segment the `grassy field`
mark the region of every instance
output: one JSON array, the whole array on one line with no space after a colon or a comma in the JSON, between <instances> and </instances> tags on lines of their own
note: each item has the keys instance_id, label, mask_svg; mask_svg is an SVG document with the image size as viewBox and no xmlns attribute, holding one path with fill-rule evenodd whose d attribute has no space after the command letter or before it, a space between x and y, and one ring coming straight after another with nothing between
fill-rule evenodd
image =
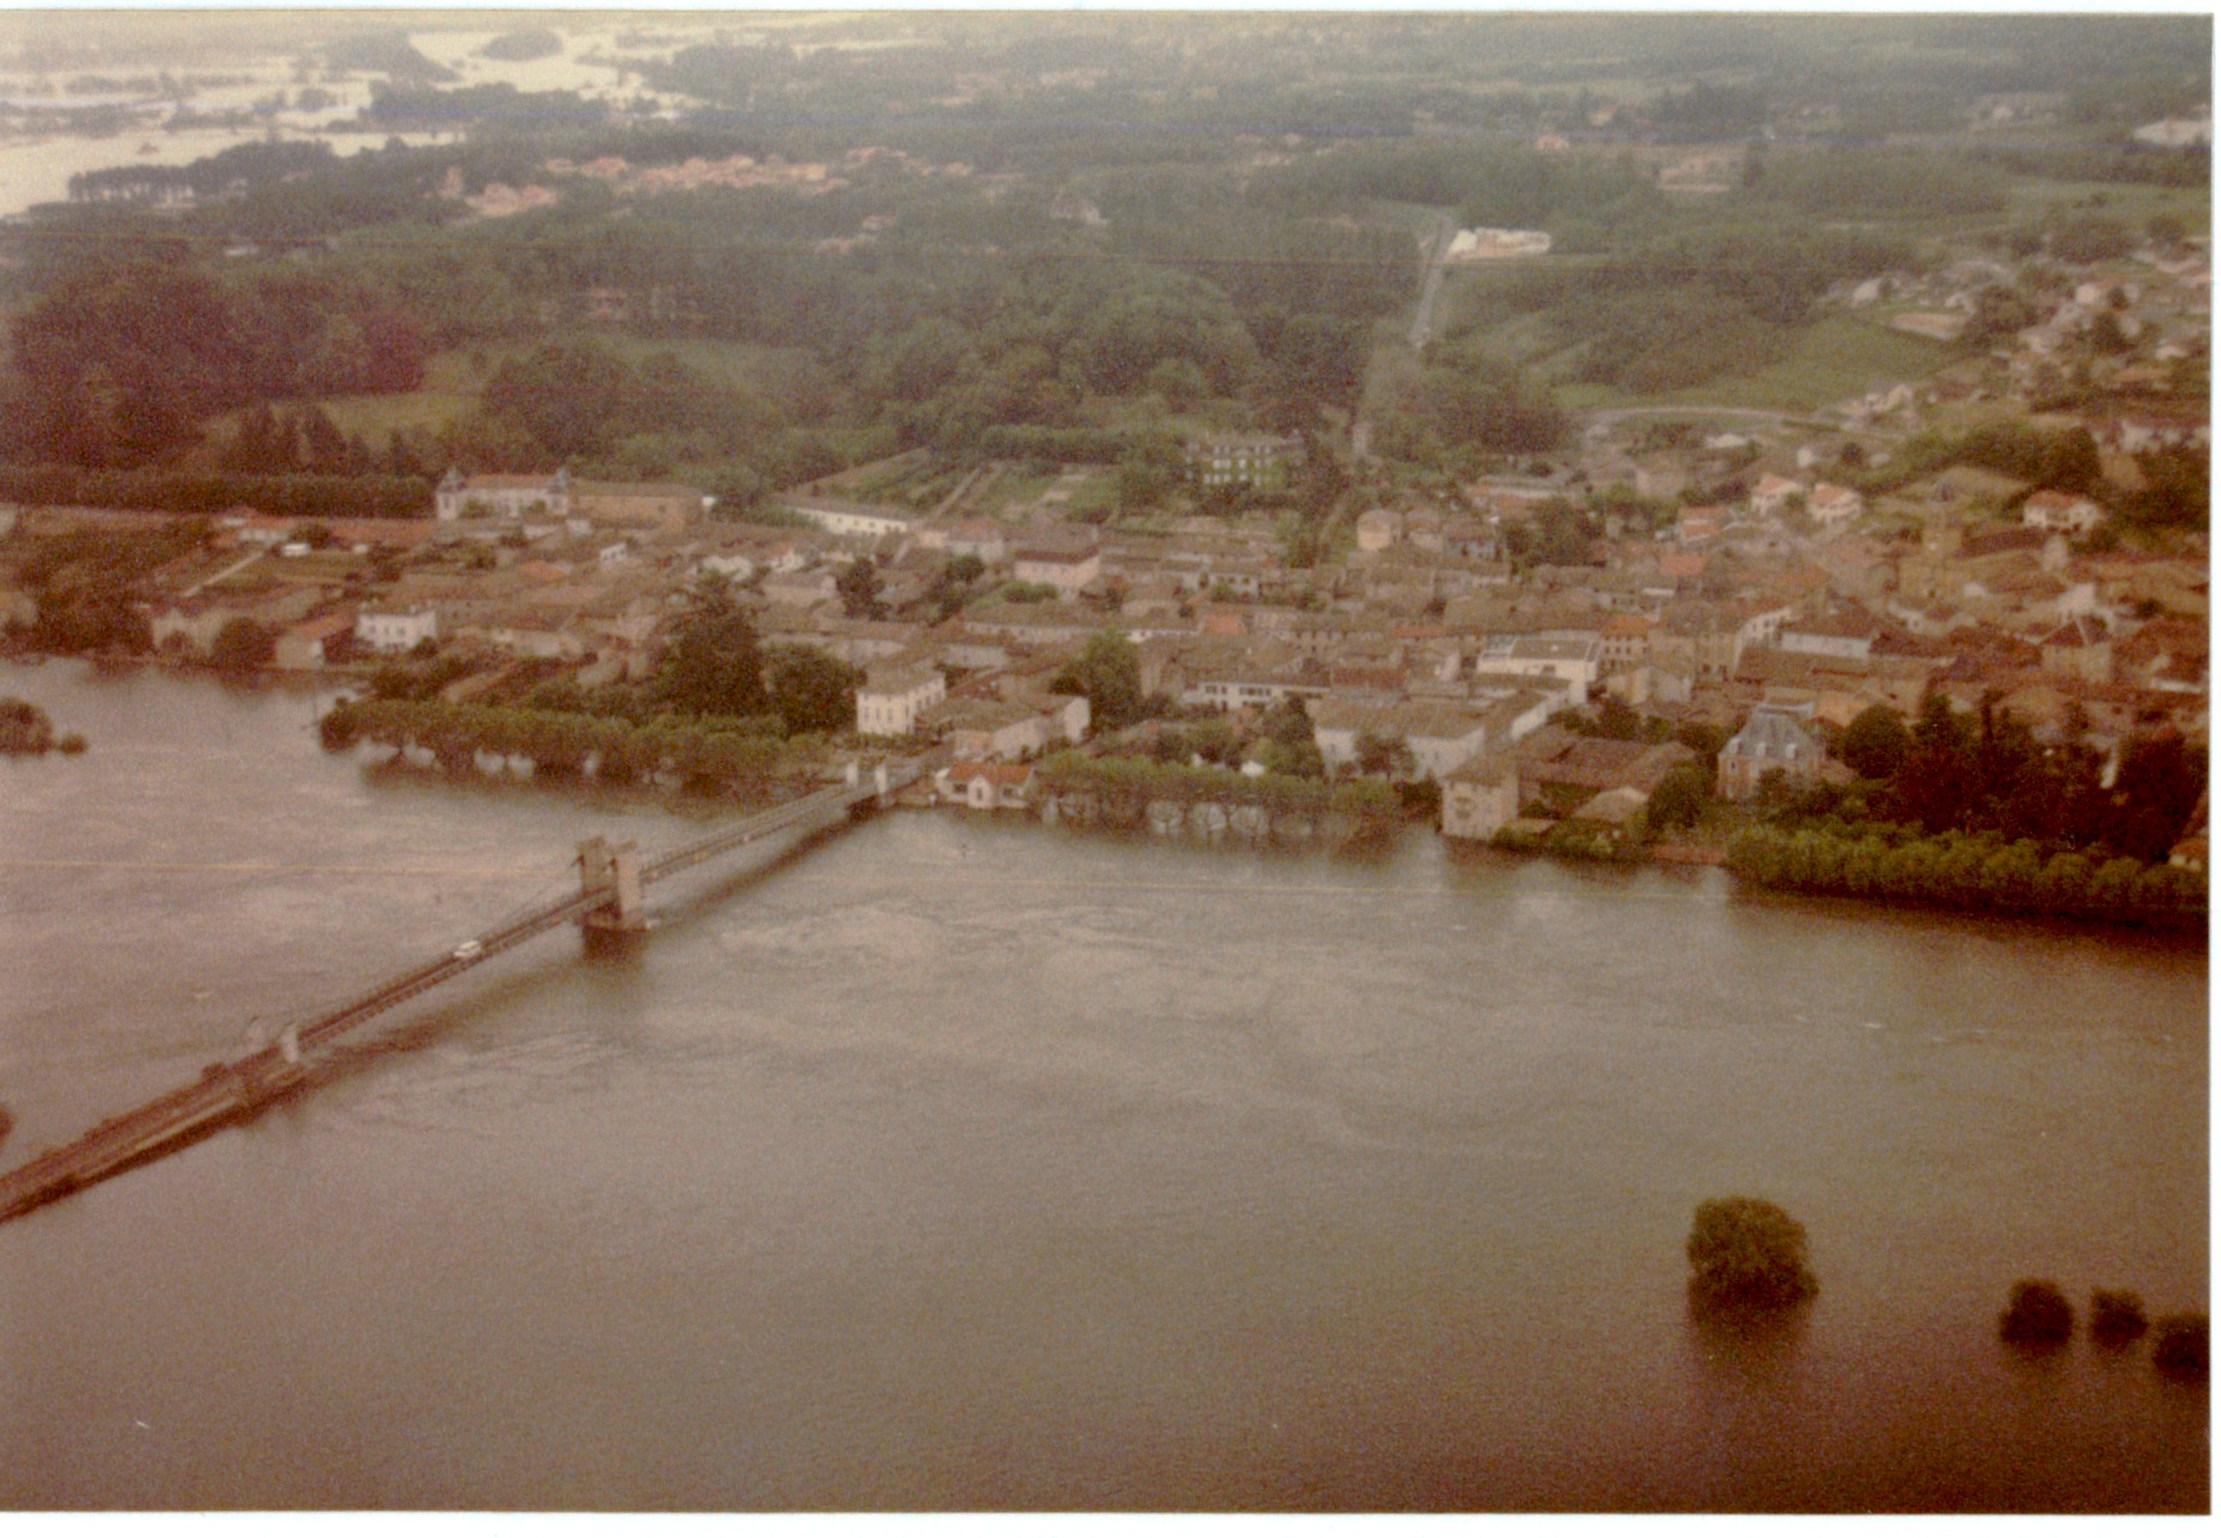
<instances>
[{"instance_id":1,"label":"grassy field","mask_svg":"<svg viewBox=\"0 0 2221 1538\"><path fill-rule=\"evenodd\" d=\"M2193 233L2207 230L2211 216L2211 190L2202 187L2178 188L2116 182L2076 183L2016 178L2009 192L2009 206L2015 223L2034 221L2053 209L2075 214L2093 214L2114 218L2138 231L2153 216L2165 214L2182 219Z\"/></svg>"},{"instance_id":2,"label":"grassy field","mask_svg":"<svg viewBox=\"0 0 2221 1538\"><path fill-rule=\"evenodd\" d=\"M517 342L456 349L437 354L428 362L425 383L415 391L397 394L335 396L312 402L291 401L273 403L280 412L319 403L344 433L361 434L374 450L382 450L393 430L436 431L473 409L487 380L507 361L555 341L575 338L550 336L546 342ZM612 332L596 331L577 336L635 363L665 352L713 379L740 386L758 387L766 370L781 367L789 358L781 350L706 340L667 341L637 338ZM228 439L237 426L237 414L227 414L211 421L214 437Z\"/></svg>"},{"instance_id":3,"label":"grassy field","mask_svg":"<svg viewBox=\"0 0 2221 1538\"><path fill-rule=\"evenodd\" d=\"M436 432L475 407L480 388L500 360L491 350L482 354L483 362L474 362L470 354L458 351L437 355L428 362L424 386L404 394L337 396L320 403L344 434L361 434L374 449L382 448L395 430L423 430Z\"/></svg>"},{"instance_id":4,"label":"grassy field","mask_svg":"<svg viewBox=\"0 0 2221 1538\"><path fill-rule=\"evenodd\" d=\"M1708 405L1788 412L1814 411L1881 386L1916 381L1940 367L1950 355L1945 346L1846 316L1829 316L1802 333L1792 353L1778 363L1744 376L1720 377L1699 386L1651 395L1637 395L1597 385L1568 385L1558 390L1559 403L1572 409L1644 405Z\"/></svg>"}]
</instances>

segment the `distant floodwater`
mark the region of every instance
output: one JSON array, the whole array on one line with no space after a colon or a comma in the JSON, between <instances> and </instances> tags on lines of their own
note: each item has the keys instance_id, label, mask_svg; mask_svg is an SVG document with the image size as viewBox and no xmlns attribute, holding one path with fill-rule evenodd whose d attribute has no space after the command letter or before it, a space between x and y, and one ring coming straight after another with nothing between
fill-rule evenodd
<instances>
[{"instance_id":1,"label":"distant floodwater","mask_svg":"<svg viewBox=\"0 0 2221 1538\"><path fill-rule=\"evenodd\" d=\"M53 134L24 138L0 138L0 218L20 214L38 204L66 201L71 177L80 173L120 166L183 166L241 144L260 142L270 137L266 129L216 129L170 132L157 128L133 128L105 138ZM410 145L447 142L458 136L448 133L355 133L285 134L288 139L321 139L343 156L382 146L395 137Z\"/></svg>"}]
</instances>

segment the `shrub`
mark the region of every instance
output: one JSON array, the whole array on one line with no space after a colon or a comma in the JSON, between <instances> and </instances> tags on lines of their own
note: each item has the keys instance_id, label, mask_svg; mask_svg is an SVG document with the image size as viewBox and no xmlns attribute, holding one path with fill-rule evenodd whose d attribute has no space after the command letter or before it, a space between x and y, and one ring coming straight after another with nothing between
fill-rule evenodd
<instances>
[{"instance_id":1,"label":"shrub","mask_svg":"<svg viewBox=\"0 0 2221 1538\"><path fill-rule=\"evenodd\" d=\"M41 756L53 746L52 722L44 710L28 701L10 696L0 698L0 755Z\"/></svg>"},{"instance_id":2,"label":"shrub","mask_svg":"<svg viewBox=\"0 0 2221 1538\"><path fill-rule=\"evenodd\" d=\"M2013 1286L2007 1309L2000 1315L1999 1330L2001 1340L2017 1345L2037 1347L2055 1347L2063 1344L2072 1336L2073 1312L2071 1304L2058 1286L2048 1281L2023 1279Z\"/></svg>"},{"instance_id":3,"label":"shrub","mask_svg":"<svg viewBox=\"0 0 2221 1538\"><path fill-rule=\"evenodd\" d=\"M1816 1294L1819 1286L1805 1259L1805 1228L1777 1205L1759 1198L1734 1197L1706 1200L1698 1206L1685 1250L1693 1272L1689 1285L1692 1302L1705 1307L1739 1309L1777 1309L1797 1304Z\"/></svg>"},{"instance_id":4,"label":"shrub","mask_svg":"<svg viewBox=\"0 0 2221 1538\"><path fill-rule=\"evenodd\" d=\"M2117 1348L2143 1335L2150 1327L2139 1295L2133 1292L2098 1289L2091 1296L2089 1330L2093 1340L2104 1346Z\"/></svg>"},{"instance_id":5,"label":"shrub","mask_svg":"<svg viewBox=\"0 0 2221 1538\"><path fill-rule=\"evenodd\" d=\"M2154 1328L2153 1364L2163 1375L2187 1381L2204 1381L2208 1375L2208 1319L2202 1311L2163 1317Z\"/></svg>"},{"instance_id":6,"label":"shrub","mask_svg":"<svg viewBox=\"0 0 2221 1538\"><path fill-rule=\"evenodd\" d=\"M88 745L84 736L80 733L72 731L63 735L57 745L59 751L66 755L75 755L85 753Z\"/></svg>"}]
</instances>

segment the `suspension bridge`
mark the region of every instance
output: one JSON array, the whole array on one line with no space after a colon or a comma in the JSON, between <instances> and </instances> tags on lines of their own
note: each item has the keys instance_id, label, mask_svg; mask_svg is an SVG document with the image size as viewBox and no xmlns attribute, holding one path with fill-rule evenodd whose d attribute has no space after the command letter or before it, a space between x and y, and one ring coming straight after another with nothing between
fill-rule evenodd
<instances>
[{"instance_id":1,"label":"suspension bridge","mask_svg":"<svg viewBox=\"0 0 2221 1538\"><path fill-rule=\"evenodd\" d=\"M844 781L720 827L716 832L645 860L634 842L589 837L578 848L579 889L466 939L444 954L392 976L314 1019L289 1025L266 1047L208 1065L196 1079L100 1123L70 1142L44 1150L0 1177L0 1221L7 1221L189 1142L221 1125L245 1119L306 1084L314 1067L345 1039L372 1020L549 931L576 923L590 948L618 943L651 927L644 895L647 886L777 834L830 827L868 804L881 805L920 776L916 762L898 761L865 774L852 763Z\"/></svg>"}]
</instances>

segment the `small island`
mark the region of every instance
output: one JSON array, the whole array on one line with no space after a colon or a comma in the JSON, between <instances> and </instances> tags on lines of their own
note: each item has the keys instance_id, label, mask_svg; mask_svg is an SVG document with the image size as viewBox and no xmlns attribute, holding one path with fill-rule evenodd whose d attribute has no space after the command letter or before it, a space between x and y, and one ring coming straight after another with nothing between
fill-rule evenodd
<instances>
[{"instance_id":1,"label":"small island","mask_svg":"<svg viewBox=\"0 0 2221 1538\"><path fill-rule=\"evenodd\" d=\"M56 736L50 719L44 710L28 701L12 696L0 696L0 757L39 756L51 751L73 754L85 752L86 744L81 734L71 732Z\"/></svg>"}]
</instances>

